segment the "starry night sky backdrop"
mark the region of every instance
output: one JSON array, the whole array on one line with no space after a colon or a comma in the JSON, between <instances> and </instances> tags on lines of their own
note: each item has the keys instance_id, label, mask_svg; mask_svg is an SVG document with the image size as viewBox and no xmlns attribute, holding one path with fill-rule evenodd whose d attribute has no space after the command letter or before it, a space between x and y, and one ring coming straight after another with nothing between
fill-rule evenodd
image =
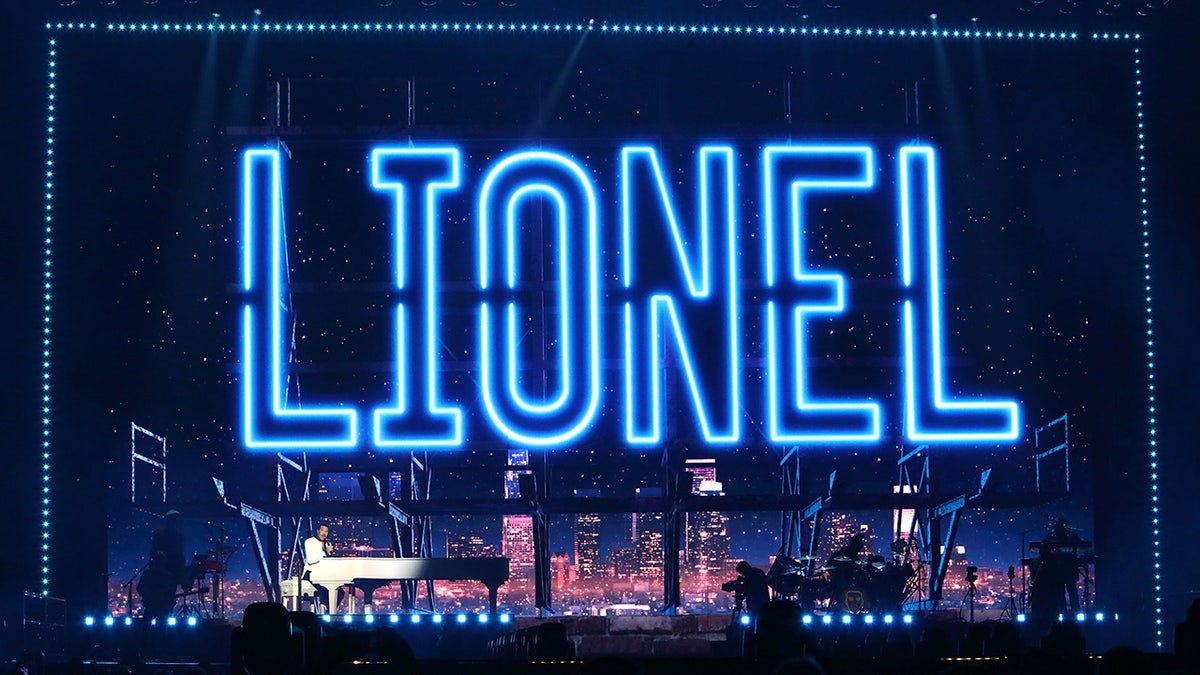
<instances>
[{"instance_id":1,"label":"starry night sky backdrop","mask_svg":"<svg viewBox=\"0 0 1200 675\"><path fill-rule=\"evenodd\" d=\"M1144 560L1143 514L1118 510L1138 501L1117 494L1126 481L1144 481L1142 467L1116 454L1144 455L1144 353L1138 273L1140 249L1130 44L1062 43L735 38L705 39L591 35L560 81L577 37L523 36L116 36L73 34L60 45L58 147L71 161L59 165L59 217L56 373L69 373L58 387L56 439L63 482L78 491L97 475L125 470L131 419L169 437L177 494L209 495L208 475L217 473L245 492L273 490L273 474L236 447L234 427L238 153L266 136L228 134L229 128L266 126L274 80L293 77L292 121L328 132L289 140L295 158L285 165L293 279L307 284L297 294L303 397L346 395L379 401L390 370L386 295L387 203L368 189L366 152L376 142L455 141L464 147L467 187L498 154L531 144L560 148L580 157L596 177L608 240L615 244L615 156L622 141L643 140L660 145L685 196L691 189L694 148L704 141L727 140L738 150L742 227L756 223L758 150L764 141L866 140L879 150L880 188L866 195L823 200L828 210L811 219L809 262L848 274L852 310L813 335L814 379L828 393L882 392L888 439L877 449L815 451L805 466L813 490L835 466L852 491L890 490L896 448L898 331L892 149L911 139L941 148L951 390L1014 397L1023 404L1026 430L1066 411L1071 417L1074 498L1045 512L1008 512L968 518L959 540L1002 561L1018 534L1060 511L1086 521L1115 575ZM612 415L580 449L552 455L554 494L595 486L619 495L657 482L657 458L623 452ZM1015 447L947 448L934 456L939 487L972 485L980 468L994 467L997 489L1028 490L1030 442ZM772 494L778 487L773 451L762 446L761 421L752 415L745 449L707 452L680 432L695 455L716 455L728 494ZM499 492L503 454L494 446L438 457L441 496ZM774 531L748 524L734 552L774 551ZM469 197L448 204L446 223L469 242ZM75 533L104 530L103 511L90 510L66 527ZM416 127L404 126L404 81L417 81ZM617 401L619 370L605 370L606 402ZM920 82L919 125L904 100ZM1126 603L1144 601L1144 589L1113 589ZM761 372L747 372L747 396L761 390ZM784 83L792 81L791 118L785 118Z\"/></svg>"}]
</instances>

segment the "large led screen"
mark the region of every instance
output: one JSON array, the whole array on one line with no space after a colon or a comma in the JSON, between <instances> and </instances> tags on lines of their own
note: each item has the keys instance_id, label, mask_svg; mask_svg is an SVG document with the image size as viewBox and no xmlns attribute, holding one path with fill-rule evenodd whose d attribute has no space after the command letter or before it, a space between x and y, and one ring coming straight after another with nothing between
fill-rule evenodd
<instances>
[{"instance_id":1,"label":"large led screen","mask_svg":"<svg viewBox=\"0 0 1200 675\"><path fill-rule=\"evenodd\" d=\"M1007 565L1018 566L1055 517L1097 542L1095 464L1116 446L1139 453L1147 416L1119 392L1144 389L1143 237L1134 38L1085 34L849 27L629 26L609 23L277 23L103 25L56 32L52 81L55 369L55 444L106 458L109 609L139 612L134 586L164 512L178 509L187 556L196 560L195 611L210 612L219 571L222 613L266 596L246 506L280 516L284 577L299 573L297 541L326 519L343 554L394 556L388 520L352 514L338 504L373 497L360 474L384 475L383 495L468 505L433 516L421 534L433 556L507 556L513 579L501 589L501 608L525 614L534 610L532 522L524 513L519 473L534 472L543 500L607 500L595 514L579 507L548 515L552 605L564 613L658 612L663 602L663 514L613 510L611 501L664 495L663 452L689 471L691 500L725 496L729 510L689 510L680 537L681 612L727 611L734 599L720 588L741 559L766 569L778 553L808 554L809 523L789 549L777 510L753 508L752 498L794 491L796 504L834 493L810 550L820 562L855 533L889 563L913 534L912 513L889 496L922 491L965 496L941 606L959 607L966 564L983 569L977 603L1000 608L1008 596ZM484 608L483 587L438 582L438 608ZM400 607L395 588L375 593L380 611ZM1104 570L1080 590L1097 603ZM511 513L469 508L509 498ZM923 579L936 571L925 560L909 559ZM302 515L288 502L318 502Z\"/></svg>"}]
</instances>

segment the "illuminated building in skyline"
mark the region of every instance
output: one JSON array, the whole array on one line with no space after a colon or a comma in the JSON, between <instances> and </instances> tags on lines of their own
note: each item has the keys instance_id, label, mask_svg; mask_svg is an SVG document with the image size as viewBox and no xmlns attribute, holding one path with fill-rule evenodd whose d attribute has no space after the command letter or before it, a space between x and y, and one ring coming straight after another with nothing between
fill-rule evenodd
<instances>
[{"instance_id":1,"label":"illuminated building in skyline","mask_svg":"<svg viewBox=\"0 0 1200 675\"><path fill-rule=\"evenodd\" d=\"M574 539L576 576L581 580L590 580L597 576L599 570L601 549L600 542L601 531L600 526L601 520L599 514L593 513L584 513L575 515L575 534ZM575 490L575 497L600 497L600 490Z\"/></svg>"},{"instance_id":2,"label":"illuminated building in skyline","mask_svg":"<svg viewBox=\"0 0 1200 675\"><path fill-rule=\"evenodd\" d=\"M502 517L502 555L510 559L510 579L518 584L532 582L534 575L534 548L532 515L510 514ZM509 499L520 499L520 485L519 476L527 471L508 469L504 475L504 498ZM509 450L508 455L509 467L528 466L530 453L526 450Z\"/></svg>"},{"instance_id":3,"label":"illuminated building in skyline","mask_svg":"<svg viewBox=\"0 0 1200 675\"><path fill-rule=\"evenodd\" d=\"M454 558L461 557L496 557L498 553L495 545L486 542L483 535L477 532L455 534L447 533L446 540L446 557Z\"/></svg>"}]
</instances>

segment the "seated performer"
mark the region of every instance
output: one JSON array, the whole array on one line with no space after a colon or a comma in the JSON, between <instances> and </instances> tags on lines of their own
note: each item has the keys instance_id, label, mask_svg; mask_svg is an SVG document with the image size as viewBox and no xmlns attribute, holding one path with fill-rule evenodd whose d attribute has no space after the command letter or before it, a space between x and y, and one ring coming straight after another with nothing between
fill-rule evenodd
<instances>
[{"instance_id":1,"label":"seated performer","mask_svg":"<svg viewBox=\"0 0 1200 675\"><path fill-rule=\"evenodd\" d=\"M314 535L304 541L304 565L302 579L309 580L312 570L318 566L324 558L332 556L334 550L329 538L330 529L328 523L320 522ZM315 584L316 596L322 607L328 612L333 612L342 602L345 596L345 591L340 586L337 593L337 605L330 605L328 590Z\"/></svg>"},{"instance_id":2,"label":"seated performer","mask_svg":"<svg viewBox=\"0 0 1200 675\"><path fill-rule=\"evenodd\" d=\"M841 547L835 550L827 563L827 567L830 567L858 562L865 547L865 541L862 533L856 533Z\"/></svg>"}]
</instances>

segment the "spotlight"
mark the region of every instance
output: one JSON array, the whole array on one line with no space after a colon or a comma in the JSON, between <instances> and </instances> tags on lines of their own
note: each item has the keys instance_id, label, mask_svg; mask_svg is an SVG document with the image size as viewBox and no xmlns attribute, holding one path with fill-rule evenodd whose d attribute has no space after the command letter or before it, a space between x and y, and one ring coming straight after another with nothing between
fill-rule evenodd
<instances>
[{"instance_id":1,"label":"spotlight","mask_svg":"<svg viewBox=\"0 0 1200 675\"><path fill-rule=\"evenodd\" d=\"M938 17L937 13L931 13L929 16L930 20L936 21Z\"/></svg>"},{"instance_id":2,"label":"spotlight","mask_svg":"<svg viewBox=\"0 0 1200 675\"><path fill-rule=\"evenodd\" d=\"M125 626L131 626L133 622L133 621L131 617L125 617L123 622Z\"/></svg>"},{"instance_id":3,"label":"spotlight","mask_svg":"<svg viewBox=\"0 0 1200 675\"><path fill-rule=\"evenodd\" d=\"M150 621L150 625L152 626L156 626L157 624L157 618L152 618Z\"/></svg>"},{"instance_id":4,"label":"spotlight","mask_svg":"<svg viewBox=\"0 0 1200 675\"><path fill-rule=\"evenodd\" d=\"M86 616L84 620L84 625L87 626L93 626L95 622L95 621L94 617L90 616Z\"/></svg>"},{"instance_id":5,"label":"spotlight","mask_svg":"<svg viewBox=\"0 0 1200 675\"><path fill-rule=\"evenodd\" d=\"M440 614L434 614L432 618L433 623L438 624L442 623L444 617Z\"/></svg>"},{"instance_id":6,"label":"spotlight","mask_svg":"<svg viewBox=\"0 0 1200 675\"><path fill-rule=\"evenodd\" d=\"M1015 618L1018 623L1023 623L1027 620L1025 619L1027 618L1025 614L1021 613L1022 614L1017 614Z\"/></svg>"},{"instance_id":7,"label":"spotlight","mask_svg":"<svg viewBox=\"0 0 1200 675\"><path fill-rule=\"evenodd\" d=\"M477 618L479 624L485 624L489 622L489 616L486 614L479 614Z\"/></svg>"},{"instance_id":8,"label":"spotlight","mask_svg":"<svg viewBox=\"0 0 1200 675\"><path fill-rule=\"evenodd\" d=\"M841 616L841 620L842 624L847 625L852 624L852 617L847 614Z\"/></svg>"},{"instance_id":9,"label":"spotlight","mask_svg":"<svg viewBox=\"0 0 1200 675\"><path fill-rule=\"evenodd\" d=\"M511 618L508 613L502 613L499 618L501 624L508 624Z\"/></svg>"},{"instance_id":10,"label":"spotlight","mask_svg":"<svg viewBox=\"0 0 1200 675\"><path fill-rule=\"evenodd\" d=\"M331 615L327 614L326 614L321 617L324 622L329 623L333 620L332 619Z\"/></svg>"},{"instance_id":11,"label":"spotlight","mask_svg":"<svg viewBox=\"0 0 1200 675\"><path fill-rule=\"evenodd\" d=\"M883 623L889 625L893 624L894 620L893 615L889 614L885 614L883 617Z\"/></svg>"},{"instance_id":12,"label":"spotlight","mask_svg":"<svg viewBox=\"0 0 1200 675\"><path fill-rule=\"evenodd\" d=\"M822 623L826 625L832 624L832 618L830 615L826 615L822 617Z\"/></svg>"},{"instance_id":13,"label":"spotlight","mask_svg":"<svg viewBox=\"0 0 1200 675\"><path fill-rule=\"evenodd\" d=\"M110 627L114 625L114 618L111 616L109 616L104 618L104 622L105 626L109 626Z\"/></svg>"},{"instance_id":14,"label":"spotlight","mask_svg":"<svg viewBox=\"0 0 1200 675\"><path fill-rule=\"evenodd\" d=\"M345 614L347 615L343 615L342 620L344 623L349 624L353 622L353 615L349 614Z\"/></svg>"},{"instance_id":15,"label":"spotlight","mask_svg":"<svg viewBox=\"0 0 1200 675\"><path fill-rule=\"evenodd\" d=\"M256 8L253 10L253 14L257 17L257 16L261 16L262 12L260 8Z\"/></svg>"},{"instance_id":16,"label":"spotlight","mask_svg":"<svg viewBox=\"0 0 1200 675\"><path fill-rule=\"evenodd\" d=\"M364 622L368 624L373 624L375 620L375 619L374 615L369 615L364 616Z\"/></svg>"},{"instance_id":17,"label":"spotlight","mask_svg":"<svg viewBox=\"0 0 1200 675\"><path fill-rule=\"evenodd\" d=\"M873 624L875 619L873 615L866 615L863 620L865 624L869 625Z\"/></svg>"},{"instance_id":18,"label":"spotlight","mask_svg":"<svg viewBox=\"0 0 1200 675\"><path fill-rule=\"evenodd\" d=\"M743 615L740 617L740 621L741 625L746 626L750 625L750 617L747 615Z\"/></svg>"},{"instance_id":19,"label":"spotlight","mask_svg":"<svg viewBox=\"0 0 1200 675\"><path fill-rule=\"evenodd\" d=\"M1087 616L1084 612L1080 612L1075 615L1076 622L1082 623L1086 621Z\"/></svg>"},{"instance_id":20,"label":"spotlight","mask_svg":"<svg viewBox=\"0 0 1200 675\"><path fill-rule=\"evenodd\" d=\"M802 616L802 624L806 625L810 625L813 623L813 619L812 615L806 614Z\"/></svg>"},{"instance_id":21,"label":"spotlight","mask_svg":"<svg viewBox=\"0 0 1200 675\"><path fill-rule=\"evenodd\" d=\"M421 616L418 614L412 614L410 617L410 622L413 624L419 624L421 620Z\"/></svg>"},{"instance_id":22,"label":"spotlight","mask_svg":"<svg viewBox=\"0 0 1200 675\"><path fill-rule=\"evenodd\" d=\"M191 616L186 619L186 624L190 627L195 627L197 624L197 617Z\"/></svg>"},{"instance_id":23,"label":"spotlight","mask_svg":"<svg viewBox=\"0 0 1200 675\"><path fill-rule=\"evenodd\" d=\"M1095 614L1095 621L1099 622L1103 622L1105 618L1105 616L1103 612L1099 612Z\"/></svg>"},{"instance_id":24,"label":"spotlight","mask_svg":"<svg viewBox=\"0 0 1200 675\"><path fill-rule=\"evenodd\" d=\"M456 618L457 622L460 624L466 623L467 621L467 616L464 614L458 614Z\"/></svg>"},{"instance_id":25,"label":"spotlight","mask_svg":"<svg viewBox=\"0 0 1200 675\"><path fill-rule=\"evenodd\" d=\"M168 626L174 626L178 623L176 617L172 616L167 618L166 622Z\"/></svg>"},{"instance_id":26,"label":"spotlight","mask_svg":"<svg viewBox=\"0 0 1200 675\"><path fill-rule=\"evenodd\" d=\"M902 618L902 622L905 624L912 624L913 622L913 618L911 614L905 614Z\"/></svg>"}]
</instances>

